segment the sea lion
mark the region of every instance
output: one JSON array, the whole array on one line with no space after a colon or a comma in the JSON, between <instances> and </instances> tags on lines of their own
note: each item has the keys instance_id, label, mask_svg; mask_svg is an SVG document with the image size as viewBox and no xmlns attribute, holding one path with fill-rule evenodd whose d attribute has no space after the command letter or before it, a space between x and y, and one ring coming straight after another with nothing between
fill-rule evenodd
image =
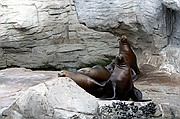
<instances>
[{"instance_id":1,"label":"sea lion","mask_svg":"<svg viewBox=\"0 0 180 119\"><path fill-rule=\"evenodd\" d=\"M129 66L125 61L122 55L121 54L117 54L119 55L116 55L115 63L115 67L113 73L112 73L110 78L109 78L107 83L106 84L104 88L106 90L104 90L105 92L104 93L106 97L107 95L106 99L116 99L125 100L129 100L130 97L129 94L131 91L133 87L133 83L132 83L130 67Z\"/></svg>"},{"instance_id":2,"label":"sea lion","mask_svg":"<svg viewBox=\"0 0 180 119\"><path fill-rule=\"evenodd\" d=\"M104 66L98 65L93 66L92 68L90 67L82 68L76 71L79 73L86 75L99 82L107 81L109 78L111 74L110 73Z\"/></svg>"},{"instance_id":3,"label":"sea lion","mask_svg":"<svg viewBox=\"0 0 180 119\"><path fill-rule=\"evenodd\" d=\"M120 54L119 53L116 57L115 62L115 68L111 76L108 80L104 87L104 93L105 95L101 98L104 99L113 99L126 100L126 101L130 99L130 98L134 101L151 101L149 100L142 100L142 95L141 91L134 87L134 86L131 75L131 69L128 64L127 62L126 64L125 58Z\"/></svg>"},{"instance_id":4,"label":"sea lion","mask_svg":"<svg viewBox=\"0 0 180 119\"><path fill-rule=\"evenodd\" d=\"M131 47L128 41L126 36L124 35L122 35L119 40L119 53L122 54L126 61L129 65L135 72L138 76L140 73L140 71L137 65L137 59L135 54L131 48Z\"/></svg>"},{"instance_id":5,"label":"sea lion","mask_svg":"<svg viewBox=\"0 0 180 119\"><path fill-rule=\"evenodd\" d=\"M89 93L97 97L100 97L101 96L101 92L97 92L100 91L101 89L105 84L101 84L96 81L88 76L81 74L77 72L73 72L65 70L61 70L58 74L58 77L68 77L75 81L78 85Z\"/></svg>"}]
</instances>

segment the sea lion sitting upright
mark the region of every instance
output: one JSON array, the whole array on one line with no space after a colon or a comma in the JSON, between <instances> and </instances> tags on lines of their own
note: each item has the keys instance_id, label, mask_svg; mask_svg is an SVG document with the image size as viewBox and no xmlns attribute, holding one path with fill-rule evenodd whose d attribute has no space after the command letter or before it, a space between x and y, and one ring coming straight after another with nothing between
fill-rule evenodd
<instances>
[{"instance_id":1,"label":"sea lion sitting upright","mask_svg":"<svg viewBox=\"0 0 180 119\"><path fill-rule=\"evenodd\" d=\"M126 100L126 101L130 99L130 98L134 101L151 101L149 100L142 100L142 95L141 91L134 87L134 86L131 75L131 69L128 64L125 60L123 56L120 54L119 53L116 57L115 62L115 67L113 72L111 76L108 80L108 81L104 87L104 93L105 95L101 98L104 99L113 99Z\"/></svg>"},{"instance_id":2,"label":"sea lion sitting upright","mask_svg":"<svg viewBox=\"0 0 180 119\"><path fill-rule=\"evenodd\" d=\"M119 40L119 53L122 54L126 61L129 65L135 72L138 76L140 73L140 71L137 65L137 59L135 54L131 48L131 47L128 41L126 36L124 35L122 35Z\"/></svg>"},{"instance_id":3,"label":"sea lion sitting upright","mask_svg":"<svg viewBox=\"0 0 180 119\"><path fill-rule=\"evenodd\" d=\"M116 99L125 100L129 100L130 96L130 93L133 87L133 85L131 77L131 73L129 65L125 62L125 60L121 54L117 54L119 55L116 55L115 62L115 66L114 70L104 88L105 99Z\"/></svg>"},{"instance_id":4,"label":"sea lion sitting upright","mask_svg":"<svg viewBox=\"0 0 180 119\"><path fill-rule=\"evenodd\" d=\"M111 74L110 73L104 66L98 65L93 66L92 68L90 67L82 68L76 71L79 73L86 75L99 82L103 82L108 80Z\"/></svg>"},{"instance_id":5,"label":"sea lion sitting upright","mask_svg":"<svg viewBox=\"0 0 180 119\"><path fill-rule=\"evenodd\" d=\"M101 84L96 81L88 76L81 74L77 72L73 72L65 70L61 70L58 74L58 77L68 77L75 81L78 85L89 93L97 97L100 97L101 96L101 92L98 92L100 88L101 88L106 84Z\"/></svg>"}]
</instances>

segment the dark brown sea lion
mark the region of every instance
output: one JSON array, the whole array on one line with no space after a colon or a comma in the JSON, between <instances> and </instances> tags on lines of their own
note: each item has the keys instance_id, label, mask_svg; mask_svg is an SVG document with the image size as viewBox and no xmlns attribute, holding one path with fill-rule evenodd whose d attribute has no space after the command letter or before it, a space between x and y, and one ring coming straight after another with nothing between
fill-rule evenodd
<instances>
[{"instance_id":1,"label":"dark brown sea lion","mask_svg":"<svg viewBox=\"0 0 180 119\"><path fill-rule=\"evenodd\" d=\"M100 97L101 96L101 92L98 92L100 89L101 88L105 85L103 84L101 84L96 81L88 76L81 74L77 72L73 72L65 70L61 70L58 74L59 77L68 77L75 81L78 85L89 93L97 97Z\"/></svg>"},{"instance_id":2,"label":"dark brown sea lion","mask_svg":"<svg viewBox=\"0 0 180 119\"><path fill-rule=\"evenodd\" d=\"M130 98L134 101L151 101L149 100L142 100L142 95L141 91L134 87L134 86L131 75L131 68L129 66L126 62L124 58L121 54L119 54L116 56L115 63L115 68L111 76L108 80L108 81L104 87L104 93L105 95L101 98L104 99L114 99L125 100L129 100Z\"/></svg>"},{"instance_id":3,"label":"dark brown sea lion","mask_svg":"<svg viewBox=\"0 0 180 119\"><path fill-rule=\"evenodd\" d=\"M105 90L104 94L108 97L105 98L110 99L116 99L125 100L129 100L130 96L129 96L131 91L133 87L133 83L132 83L130 67L129 66L125 61L122 55L120 54L116 56L115 63L115 67L113 72L111 76L108 80L108 81L105 86L104 89L105 89L104 92Z\"/></svg>"},{"instance_id":4,"label":"dark brown sea lion","mask_svg":"<svg viewBox=\"0 0 180 119\"><path fill-rule=\"evenodd\" d=\"M109 78L111 74L110 73L104 66L98 65L93 66L92 68L90 67L82 68L76 71L79 73L86 75L99 82L107 81Z\"/></svg>"},{"instance_id":5,"label":"dark brown sea lion","mask_svg":"<svg viewBox=\"0 0 180 119\"><path fill-rule=\"evenodd\" d=\"M140 71L137 65L137 59L135 54L131 48L131 47L128 41L126 36L124 35L122 35L119 40L119 53L122 54L126 61L129 65L135 72L138 76L140 73Z\"/></svg>"}]
</instances>

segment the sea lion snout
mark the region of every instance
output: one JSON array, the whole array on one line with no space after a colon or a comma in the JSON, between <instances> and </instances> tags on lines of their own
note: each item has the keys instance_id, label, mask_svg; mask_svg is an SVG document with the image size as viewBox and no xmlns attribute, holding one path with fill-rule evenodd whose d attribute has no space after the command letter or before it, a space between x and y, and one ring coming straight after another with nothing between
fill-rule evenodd
<instances>
[{"instance_id":1,"label":"sea lion snout","mask_svg":"<svg viewBox=\"0 0 180 119\"><path fill-rule=\"evenodd\" d=\"M120 42L123 43L127 43L127 37L124 35L122 35L120 39Z\"/></svg>"},{"instance_id":2,"label":"sea lion snout","mask_svg":"<svg viewBox=\"0 0 180 119\"><path fill-rule=\"evenodd\" d=\"M58 77L65 77L65 70L62 70L58 73Z\"/></svg>"},{"instance_id":3,"label":"sea lion snout","mask_svg":"<svg viewBox=\"0 0 180 119\"><path fill-rule=\"evenodd\" d=\"M126 40L127 40L127 36L125 35L121 35L123 36L119 37L117 41Z\"/></svg>"}]
</instances>

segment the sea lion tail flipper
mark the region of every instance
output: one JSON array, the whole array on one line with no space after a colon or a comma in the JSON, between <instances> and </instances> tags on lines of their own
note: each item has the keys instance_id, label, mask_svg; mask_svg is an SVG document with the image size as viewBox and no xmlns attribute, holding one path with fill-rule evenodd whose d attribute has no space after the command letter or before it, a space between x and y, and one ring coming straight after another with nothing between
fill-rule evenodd
<instances>
[{"instance_id":1,"label":"sea lion tail flipper","mask_svg":"<svg viewBox=\"0 0 180 119\"><path fill-rule=\"evenodd\" d=\"M116 95L116 84L114 84L112 88L113 88L113 96L109 99L115 99Z\"/></svg>"},{"instance_id":2,"label":"sea lion tail flipper","mask_svg":"<svg viewBox=\"0 0 180 119\"><path fill-rule=\"evenodd\" d=\"M142 99L143 95L142 97L142 92L138 89L134 87L133 91L132 94L133 92L131 99L134 101L138 102L142 102L153 101L150 99Z\"/></svg>"},{"instance_id":3,"label":"sea lion tail flipper","mask_svg":"<svg viewBox=\"0 0 180 119\"><path fill-rule=\"evenodd\" d=\"M143 95L142 97L142 92L138 89L134 87L133 91L135 96L136 96L138 100L142 99Z\"/></svg>"}]
</instances>

